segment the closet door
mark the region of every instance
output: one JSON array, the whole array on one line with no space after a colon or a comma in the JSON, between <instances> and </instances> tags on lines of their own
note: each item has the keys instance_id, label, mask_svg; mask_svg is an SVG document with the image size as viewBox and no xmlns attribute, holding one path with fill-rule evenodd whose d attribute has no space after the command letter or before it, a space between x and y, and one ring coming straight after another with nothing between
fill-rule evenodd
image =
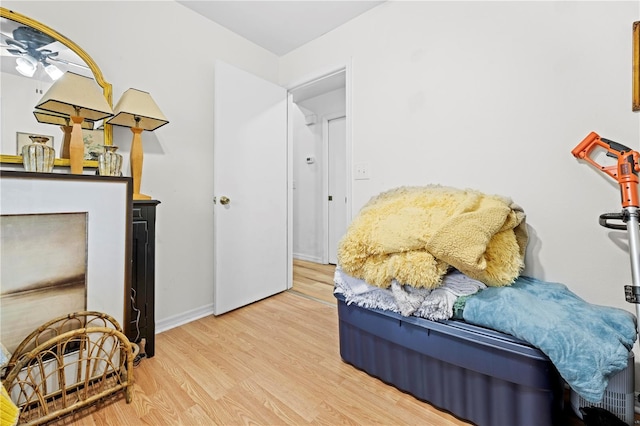
<instances>
[{"instance_id":1,"label":"closet door","mask_svg":"<svg viewBox=\"0 0 640 426\"><path fill-rule=\"evenodd\" d=\"M286 290L287 284L287 96L286 89L218 60L215 65L214 98L214 198L214 314L218 315Z\"/></svg>"}]
</instances>

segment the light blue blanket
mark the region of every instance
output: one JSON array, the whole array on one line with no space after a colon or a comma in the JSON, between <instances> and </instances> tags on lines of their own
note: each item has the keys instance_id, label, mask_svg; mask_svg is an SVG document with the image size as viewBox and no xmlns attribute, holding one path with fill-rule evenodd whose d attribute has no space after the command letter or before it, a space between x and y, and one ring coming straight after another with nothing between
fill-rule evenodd
<instances>
[{"instance_id":1,"label":"light blue blanket","mask_svg":"<svg viewBox=\"0 0 640 426\"><path fill-rule=\"evenodd\" d=\"M548 356L564 379L580 396L591 402L600 402L603 397L609 378L626 367L629 353L636 339L636 320L634 315L621 309L590 304L573 293L563 284L545 282L532 278L521 276L509 287L491 287L469 298L464 306L463 315L465 321L513 335L534 345Z\"/></svg>"}]
</instances>

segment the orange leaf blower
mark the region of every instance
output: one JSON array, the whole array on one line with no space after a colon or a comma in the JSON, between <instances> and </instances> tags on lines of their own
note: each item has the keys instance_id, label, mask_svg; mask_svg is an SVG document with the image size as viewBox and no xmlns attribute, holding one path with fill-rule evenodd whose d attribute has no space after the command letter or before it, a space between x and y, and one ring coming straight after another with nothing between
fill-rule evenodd
<instances>
[{"instance_id":1,"label":"orange leaf blower","mask_svg":"<svg viewBox=\"0 0 640 426\"><path fill-rule=\"evenodd\" d=\"M640 233L638 185L638 174L640 170L639 153L621 144L602 138L596 132L592 132L571 151L575 157L587 161L617 181L620 187L621 199L623 209L621 213L609 213L600 215L600 225L611 229L627 230L629 238L629 245L631 261L631 268L633 285L625 286L625 297L627 302L636 304L636 315L640 320ZM598 148L606 150L606 156L617 159L617 165L602 166L591 158L594 152ZM609 222L612 220L622 221L624 224Z\"/></svg>"}]
</instances>

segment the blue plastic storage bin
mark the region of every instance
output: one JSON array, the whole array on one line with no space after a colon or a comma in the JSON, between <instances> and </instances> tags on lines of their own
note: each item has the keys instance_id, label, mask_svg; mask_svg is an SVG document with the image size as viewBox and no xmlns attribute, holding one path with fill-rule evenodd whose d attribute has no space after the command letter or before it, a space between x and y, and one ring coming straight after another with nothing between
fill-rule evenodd
<instances>
[{"instance_id":1,"label":"blue plastic storage bin","mask_svg":"<svg viewBox=\"0 0 640 426\"><path fill-rule=\"evenodd\" d=\"M541 351L514 337L488 329L453 320L440 322L414 317L405 317L392 312L365 308L346 304L342 295L336 294L338 305L340 353L344 361L393 386L456 416L481 426L541 426L562 424L564 382L551 362Z\"/></svg>"}]
</instances>

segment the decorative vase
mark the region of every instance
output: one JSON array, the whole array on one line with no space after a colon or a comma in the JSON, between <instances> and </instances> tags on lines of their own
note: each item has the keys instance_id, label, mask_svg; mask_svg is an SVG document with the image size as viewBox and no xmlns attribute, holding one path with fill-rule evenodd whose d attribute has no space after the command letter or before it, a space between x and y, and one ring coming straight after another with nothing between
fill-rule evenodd
<instances>
[{"instance_id":1,"label":"decorative vase","mask_svg":"<svg viewBox=\"0 0 640 426\"><path fill-rule=\"evenodd\" d=\"M118 148L117 146L109 145L105 145L103 153L99 154L98 159L98 171L99 175L108 176L121 176L122 156L116 152Z\"/></svg>"},{"instance_id":2,"label":"decorative vase","mask_svg":"<svg viewBox=\"0 0 640 426\"><path fill-rule=\"evenodd\" d=\"M49 173L53 171L53 169L55 158L55 149L46 145L49 139L49 138L41 136L29 136L33 143L24 146L22 150L23 166L27 172L40 172Z\"/></svg>"}]
</instances>

